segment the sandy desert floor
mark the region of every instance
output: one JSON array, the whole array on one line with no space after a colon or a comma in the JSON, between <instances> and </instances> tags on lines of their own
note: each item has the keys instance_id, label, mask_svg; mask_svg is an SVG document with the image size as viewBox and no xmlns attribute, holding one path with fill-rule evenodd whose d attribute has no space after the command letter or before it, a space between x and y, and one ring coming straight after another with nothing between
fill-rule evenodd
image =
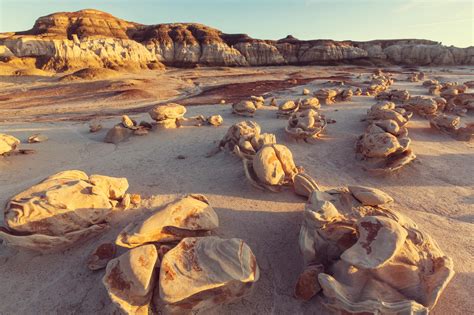
<instances>
[{"instance_id":1,"label":"sandy desert floor","mask_svg":"<svg viewBox=\"0 0 474 315\"><path fill-rule=\"evenodd\" d=\"M54 173L68 169L80 169L86 172L128 178L130 191L152 199L152 205L161 205L182 194L201 193L208 196L220 219L218 235L225 238L238 237L247 242L255 253L261 270L261 277L252 294L238 302L216 310L215 314L325 314L317 299L304 303L293 298L294 284L303 267L298 248L298 237L305 200L287 191L278 194L258 191L246 181L241 161L231 154L221 153L208 159L204 156L218 144L230 125L244 119L231 113L230 102L250 96L267 93L280 99L299 97L304 86L314 91L321 88L327 80L345 78L349 80L359 74L368 75L373 68L341 67L202 68L126 74L104 80L60 82L57 77L0 77L0 132L10 134L24 141L35 132L49 136L47 142L21 145L38 151L32 155L15 155L0 159L0 204L4 205L10 197ZM438 242L440 246L454 261L456 274L439 301L432 314L469 314L474 308L474 162L474 143L457 141L430 128L428 120L414 116L410 122L409 130L417 160L393 175L381 177L364 172L355 157L354 144L367 125L361 121L369 107L375 103L373 97L359 96L351 101L323 107L320 111L337 122L329 125L322 140L313 145L288 139L284 131L286 120L276 118L276 108L267 106L257 112L254 118L265 132L275 133L278 141L292 149L296 164L302 166L325 188L359 184L383 189L395 199L394 208L412 219ZM100 242L113 240L120 230L132 219L146 214L147 210L131 210L114 213L111 230L61 253L45 255L12 249L0 244L0 314L110 314L114 309L101 282L103 271L91 272L86 267L87 256ZM153 104L175 99L189 106L187 116L221 114L225 123L219 127L185 127L173 130L160 130L143 137L135 137L117 145L102 142L107 128L97 133L89 133L88 122L92 117L101 117L104 127L111 127L120 121L120 114L126 113L136 120L151 120L146 111ZM445 69L437 68L422 69L430 78L439 77L462 82L474 79L474 67ZM407 88L412 95L425 95L427 90L421 84L398 81L391 88ZM392 68L399 78L404 78L406 69ZM464 121L474 121L474 116L471 112ZM186 159L177 159L177 155L184 155ZM228 104L218 104L223 98Z\"/></svg>"}]
</instances>

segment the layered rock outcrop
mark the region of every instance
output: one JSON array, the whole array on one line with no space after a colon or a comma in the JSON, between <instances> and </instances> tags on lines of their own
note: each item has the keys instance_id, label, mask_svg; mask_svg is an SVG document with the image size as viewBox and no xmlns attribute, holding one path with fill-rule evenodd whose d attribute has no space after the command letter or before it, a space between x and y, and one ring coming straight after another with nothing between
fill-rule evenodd
<instances>
[{"instance_id":1,"label":"layered rock outcrop","mask_svg":"<svg viewBox=\"0 0 474 315\"><path fill-rule=\"evenodd\" d=\"M162 63L173 66L193 66L198 64L214 66L256 66L293 64L298 65L317 64L354 63L362 61L366 63L387 63L417 65L445 65L474 64L474 47L462 48L444 46L437 42L426 40L409 39L403 40L378 40L365 42L322 40L303 41L290 36L277 41L254 39L244 34L226 34L216 29L195 23L177 23L152 25L148 26L119 19L109 14L95 10L81 10L83 11L55 13L38 19L30 31L0 34L0 57L36 57L38 67L58 70L88 66L96 66L109 67L133 65L141 67L157 68L153 64Z\"/></svg>"}]
</instances>

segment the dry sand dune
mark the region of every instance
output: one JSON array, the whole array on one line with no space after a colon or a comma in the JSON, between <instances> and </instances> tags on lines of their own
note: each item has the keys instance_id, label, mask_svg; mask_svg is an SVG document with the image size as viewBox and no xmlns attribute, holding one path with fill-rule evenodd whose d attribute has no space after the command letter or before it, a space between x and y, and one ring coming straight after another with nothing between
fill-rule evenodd
<instances>
[{"instance_id":1,"label":"dry sand dune","mask_svg":"<svg viewBox=\"0 0 474 315\"><path fill-rule=\"evenodd\" d=\"M130 113L136 121L151 120L145 110L159 101L177 99L188 105L215 104L221 99L235 101L253 94L267 94L281 99L298 97L304 87L315 90L323 86L325 82L349 75L353 78L360 73L369 74L373 69L346 67L267 68L235 69L224 68L173 70L158 74L150 72L121 75L108 80L59 82L54 77L38 81L25 78L0 77L0 132L13 135L24 142L30 134L41 133L50 137L47 142L22 146L37 149L37 154L11 156L0 159L0 203L4 204L12 196L54 173L68 169L79 169L87 172L127 178L130 184L129 191L153 198L154 205L164 204L180 194L201 193L208 196L220 219L217 235L225 238L238 237L247 242L254 252L261 269L261 277L251 295L235 303L213 311L217 314L326 314L317 299L303 303L293 298L294 285L303 266L298 247L298 237L305 200L288 191L273 193L256 190L246 181L241 160L227 152L208 158L204 156L217 145L229 126L244 119L231 114L231 105L188 106L188 116L221 114L225 121L221 127L189 127L151 132L147 137L134 137L118 145L103 143L106 128L97 133L89 133L87 120L91 117L103 117L103 127L111 127L119 121L119 113ZM474 147L472 142L457 141L430 128L427 120L416 116L410 121L409 130L413 149L419 158L396 174L385 176L374 176L362 170L361 163L355 159L354 144L367 125L361 120L375 100L371 97L360 96L351 101L322 107L321 112L337 122L328 126L322 139L313 145L289 139L284 132L286 120L276 118L276 108L266 106L253 117L265 132L275 133L278 141L291 149L297 164L303 166L323 188L353 185L371 186L384 190L396 200L394 208L412 219L438 242L443 251L454 260L456 275L441 297L432 314L469 314L474 308L472 293L474 289ZM121 229L134 218L144 215L145 211L132 210L116 213L112 219L112 228L104 234L75 246L63 253L41 255L0 246L1 297L0 314L96 313L101 314L113 313L114 309L101 282L102 272L91 272L86 267L87 256L100 242L113 240ZM451 68L449 73L437 68L424 69L428 76L463 82L474 79L474 68ZM391 87L408 89L412 95L424 95L428 90L419 83L399 81ZM474 121L470 112L464 121ZM401 68L396 68L397 72L406 72ZM181 154L186 159L176 159Z\"/></svg>"}]
</instances>

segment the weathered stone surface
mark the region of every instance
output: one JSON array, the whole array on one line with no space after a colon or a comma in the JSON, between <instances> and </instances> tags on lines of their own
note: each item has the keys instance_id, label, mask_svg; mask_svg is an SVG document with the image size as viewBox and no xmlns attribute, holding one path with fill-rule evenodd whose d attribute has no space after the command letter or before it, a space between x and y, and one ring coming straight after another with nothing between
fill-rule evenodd
<instances>
[{"instance_id":1,"label":"weathered stone surface","mask_svg":"<svg viewBox=\"0 0 474 315\"><path fill-rule=\"evenodd\" d=\"M311 265L306 268L300 275L297 281L295 289L295 297L302 300L307 301L317 294L318 294L321 289L318 280L318 275L324 271L324 265Z\"/></svg>"},{"instance_id":2,"label":"weathered stone surface","mask_svg":"<svg viewBox=\"0 0 474 315\"><path fill-rule=\"evenodd\" d=\"M169 242L176 241L188 236L201 236L208 235L208 232L218 227L218 217L214 210L204 195L189 195L167 205L163 209L158 209L145 220L132 223L128 225L121 231L116 240L116 244L123 247L132 248L148 243Z\"/></svg>"},{"instance_id":3,"label":"weathered stone surface","mask_svg":"<svg viewBox=\"0 0 474 315\"><path fill-rule=\"evenodd\" d=\"M0 236L13 246L17 245L43 251L66 248L82 236L92 235L103 230L106 225L106 218L116 205L123 197L128 187L127 178L117 178L99 175L88 175L81 171L64 171L51 176L39 183L11 198L6 206L4 220L8 230L0 231ZM10 232L10 236L5 234Z\"/></svg>"},{"instance_id":4,"label":"weathered stone surface","mask_svg":"<svg viewBox=\"0 0 474 315\"><path fill-rule=\"evenodd\" d=\"M117 258L113 259L107 264L106 271L102 281L110 297L123 313L130 314L149 314L149 309L155 283L155 265L159 264L158 253L154 245L144 245L130 250Z\"/></svg>"},{"instance_id":5,"label":"weathered stone surface","mask_svg":"<svg viewBox=\"0 0 474 315\"><path fill-rule=\"evenodd\" d=\"M434 240L418 228L416 224L409 219L390 209L361 204L348 189L342 188L324 192L316 191L311 194L306 205L299 243L306 266L321 266L312 272L318 276L316 284L305 270L300 279L306 280L306 286L301 287L303 281L298 281L298 291L308 298L318 293L318 284L322 289L319 294L329 308L352 313L401 313L424 314L433 308L442 292L454 274L452 260L443 253Z\"/></svg>"},{"instance_id":6,"label":"weathered stone surface","mask_svg":"<svg viewBox=\"0 0 474 315\"><path fill-rule=\"evenodd\" d=\"M231 302L244 296L249 292L253 285L259 278L259 270L256 259L248 245L240 239L222 239L215 237L201 237L199 238L185 238L177 246L166 253L161 264L159 280L159 290L155 290L154 301L158 308L170 313L176 313L204 311L218 305Z\"/></svg>"},{"instance_id":7,"label":"weathered stone surface","mask_svg":"<svg viewBox=\"0 0 474 315\"><path fill-rule=\"evenodd\" d=\"M116 248L115 244L111 243L102 243L92 252L88 259L87 263L87 267L91 270L99 270L105 268L110 260L114 258L116 252Z\"/></svg>"}]
</instances>

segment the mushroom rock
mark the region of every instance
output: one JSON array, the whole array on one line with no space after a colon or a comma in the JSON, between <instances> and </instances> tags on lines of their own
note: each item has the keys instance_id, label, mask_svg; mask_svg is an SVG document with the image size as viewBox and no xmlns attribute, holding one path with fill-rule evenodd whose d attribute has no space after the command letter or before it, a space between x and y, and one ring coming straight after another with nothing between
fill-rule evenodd
<instances>
[{"instance_id":1,"label":"mushroom rock","mask_svg":"<svg viewBox=\"0 0 474 315\"><path fill-rule=\"evenodd\" d=\"M182 105L174 103L169 103L164 105L158 105L151 109L149 112L150 117L157 122L158 126L165 128L175 128L179 127L178 120L183 118L187 108Z\"/></svg>"},{"instance_id":2,"label":"mushroom rock","mask_svg":"<svg viewBox=\"0 0 474 315\"><path fill-rule=\"evenodd\" d=\"M81 171L74 170L61 172L51 176L39 183L13 197L8 201L5 211L4 219L7 229L3 229L0 236L12 245L45 251L66 248L82 237L96 234L104 229L107 225L106 218L123 197L128 187L128 181L124 178L117 178L98 175L89 176Z\"/></svg>"},{"instance_id":3,"label":"mushroom rock","mask_svg":"<svg viewBox=\"0 0 474 315\"><path fill-rule=\"evenodd\" d=\"M107 290L108 294L114 303L119 307L121 311L127 314L149 314L149 308L155 284L155 265L159 264L158 253L155 245L145 245L133 249L116 258L109 261L107 265L105 274L102 281Z\"/></svg>"},{"instance_id":4,"label":"mushroom rock","mask_svg":"<svg viewBox=\"0 0 474 315\"><path fill-rule=\"evenodd\" d=\"M159 283L159 290L155 290L154 303L160 309L170 313L196 312L209 309L218 305L231 302L246 295L259 278L259 270L256 259L249 246L243 241L239 239L221 239L217 237L202 237L198 238L185 238L179 244L164 255L160 270Z\"/></svg>"},{"instance_id":5,"label":"mushroom rock","mask_svg":"<svg viewBox=\"0 0 474 315\"><path fill-rule=\"evenodd\" d=\"M20 140L10 135L0 133L0 155L14 151L20 143Z\"/></svg>"},{"instance_id":6,"label":"mushroom rock","mask_svg":"<svg viewBox=\"0 0 474 315\"><path fill-rule=\"evenodd\" d=\"M169 204L163 208L157 210L146 219L142 221L131 223L121 231L116 240L117 245L128 248L133 248L148 243L159 243L178 241L185 237L194 236L203 236L208 235L210 230L217 228L219 223L217 215L204 195L191 194Z\"/></svg>"},{"instance_id":7,"label":"mushroom rock","mask_svg":"<svg viewBox=\"0 0 474 315\"><path fill-rule=\"evenodd\" d=\"M296 286L301 296L307 298L316 295L320 296L324 305L333 310L352 313L427 314L434 306L454 274L452 260L444 254L433 239L408 218L388 208L382 208L378 205L365 205L366 194L370 196L371 203L383 204L387 197L377 190L365 187L352 187L312 192L306 205L299 243L306 266ZM377 195L375 202L371 199ZM316 275L317 283L313 282Z\"/></svg>"}]
</instances>

